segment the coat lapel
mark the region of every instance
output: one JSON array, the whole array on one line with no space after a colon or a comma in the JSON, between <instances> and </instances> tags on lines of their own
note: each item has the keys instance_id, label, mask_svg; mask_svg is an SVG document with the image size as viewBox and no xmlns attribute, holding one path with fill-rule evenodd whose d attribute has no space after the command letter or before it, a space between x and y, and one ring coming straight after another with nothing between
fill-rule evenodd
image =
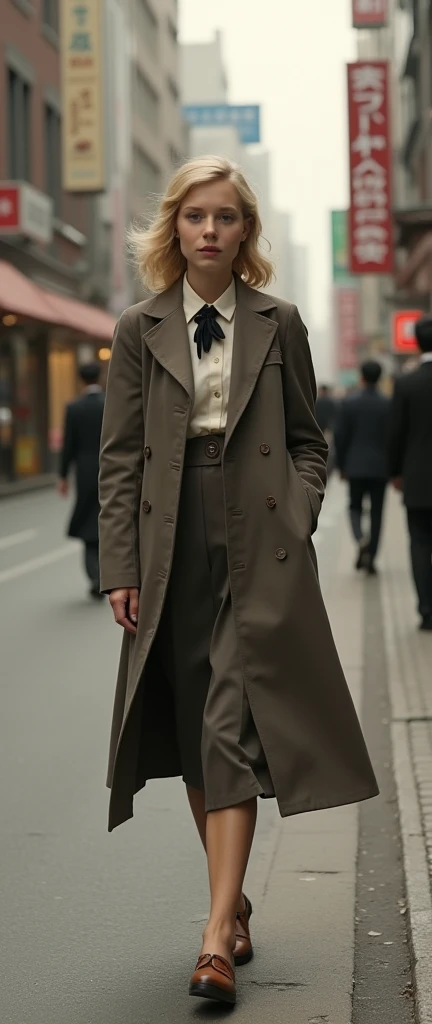
<instances>
[{"instance_id":1,"label":"coat lapel","mask_svg":"<svg viewBox=\"0 0 432 1024\"><path fill-rule=\"evenodd\" d=\"M278 327L277 321L270 318L268 312L275 309L275 302L271 297L248 286L236 275L237 301L234 334L233 357L225 443L227 444L252 394L262 367ZM143 313L156 321L152 328L144 332L144 341L155 358L181 385L189 396L192 408L194 397L194 379L187 326L183 306L183 280L181 277L171 288L143 303Z\"/></svg>"},{"instance_id":2,"label":"coat lapel","mask_svg":"<svg viewBox=\"0 0 432 1024\"><path fill-rule=\"evenodd\" d=\"M192 403L194 399L194 384L192 364L187 326L183 306L183 278L181 277L171 288L149 300L143 306L143 312L148 317L152 317L157 321L154 326L143 335L145 342L155 358L181 385L187 393Z\"/></svg>"},{"instance_id":3,"label":"coat lapel","mask_svg":"<svg viewBox=\"0 0 432 1024\"><path fill-rule=\"evenodd\" d=\"M236 275L237 301L234 332L233 358L225 440L226 447L241 417L252 394L262 367L278 328L277 321L264 314L275 309L275 302L271 297L248 286Z\"/></svg>"}]
</instances>

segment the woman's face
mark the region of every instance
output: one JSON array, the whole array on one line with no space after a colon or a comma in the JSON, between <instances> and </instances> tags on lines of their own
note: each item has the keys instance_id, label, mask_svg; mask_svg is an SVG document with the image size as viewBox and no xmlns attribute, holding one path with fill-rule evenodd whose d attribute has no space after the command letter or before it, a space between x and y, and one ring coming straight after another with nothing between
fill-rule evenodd
<instances>
[{"instance_id":1,"label":"woman's face","mask_svg":"<svg viewBox=\"0 0 432 1024\"><path fill-rule=\"evenodd\" d=\"M192 187L180 206L176 227L179 236L181 252L189 264L201 273L204 271L217 274L231 266L238 253L241 242L249 235L250 223L243 215L240 198L234 185L226 179Z\"/></svg>"}]
</instances>

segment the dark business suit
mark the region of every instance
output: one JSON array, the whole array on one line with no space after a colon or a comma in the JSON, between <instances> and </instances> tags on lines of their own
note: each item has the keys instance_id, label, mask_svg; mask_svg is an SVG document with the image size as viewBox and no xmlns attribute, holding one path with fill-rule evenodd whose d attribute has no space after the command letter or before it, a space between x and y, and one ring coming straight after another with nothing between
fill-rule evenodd
<instances>
[{"instance_id":1,"label":"dark business suit","mask_svg":"<svg viewBox=\"0 0 432 1024\"><path fill-rule=\"evenodd\" d=\"M98 519L99 511L98 484L100 440L104 407L104 391L91 389L67 406L66 410L63 448L60 461L60 477L66 479L72 466L75 465L76 481L76 501L68 529L68 535L83 540L85 547L85 563L87 574L95 591L99 589Z\"/></svg>"},{"instance_id":2,"label":"dark business suit","mask_svg":"<svg viewBox=\"0 0 432 1024\"><path fill-rule=\"evenodd\" d=\"M391 422L389 458L391 477L402 477L404 501L407 508L408 522L411 541L412 568L419 601L419 612L424 619L432 619L432 361L426 361L420 365L419 369L397 380L391 410Z\"/></svg>"},{"instance_id":3,"label":"dark business suit","mask_svg":"<svg viewBox=\"0 0 432 1024\"><path fill-rule=\"evenodd\" d=\"M350 519L355 538L359 543L363 539L362 524L363 498L369 493L371 504L371 522L370 541L368 552L372 564L377 553L380 537L385 490L389 475L387 447L389 410L389 400L378 392L374 386L366 386L363 390L346 399L341 405L336 426L335 435L336 461L339 469L349 481L350 489Z\"/></svg>"}]
</instances>

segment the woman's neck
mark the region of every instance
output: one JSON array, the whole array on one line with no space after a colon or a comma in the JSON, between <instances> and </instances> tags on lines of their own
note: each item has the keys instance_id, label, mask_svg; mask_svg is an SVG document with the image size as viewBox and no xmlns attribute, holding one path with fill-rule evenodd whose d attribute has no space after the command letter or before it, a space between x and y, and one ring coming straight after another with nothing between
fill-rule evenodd
<instances>
[{"instance_id":1,"label":"woman's neck","mask_svg":"<svg viewBox=\"0 0 432 1024\"><path fill-rule=\"evenodd\" d=\"M188 266L187 271L187 280L191 287L204 302L211 305L214 302L226 291L230 284L232 279L232 272L231 268L227 268L224 272L217 275L201 273L194 268Z\"/></svg>"}]
</instances>

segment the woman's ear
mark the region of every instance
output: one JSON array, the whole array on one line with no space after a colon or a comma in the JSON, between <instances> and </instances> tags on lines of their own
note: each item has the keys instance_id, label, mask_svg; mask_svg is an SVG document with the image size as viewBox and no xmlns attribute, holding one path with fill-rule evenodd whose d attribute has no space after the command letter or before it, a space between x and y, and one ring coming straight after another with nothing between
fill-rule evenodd
<instances>
[{"instance_id":1,"label":"woman's ear","mask_svg":"<svg viewBox=\"0 0 432 1024\"><path fill-rule=\"evenodd\" d=\"M250 217L245 219L244 224L244 228L241 241L245 241L246 240L250 233L252 225L252 217L251 219Z\"/></svg>"}]
</instances>

